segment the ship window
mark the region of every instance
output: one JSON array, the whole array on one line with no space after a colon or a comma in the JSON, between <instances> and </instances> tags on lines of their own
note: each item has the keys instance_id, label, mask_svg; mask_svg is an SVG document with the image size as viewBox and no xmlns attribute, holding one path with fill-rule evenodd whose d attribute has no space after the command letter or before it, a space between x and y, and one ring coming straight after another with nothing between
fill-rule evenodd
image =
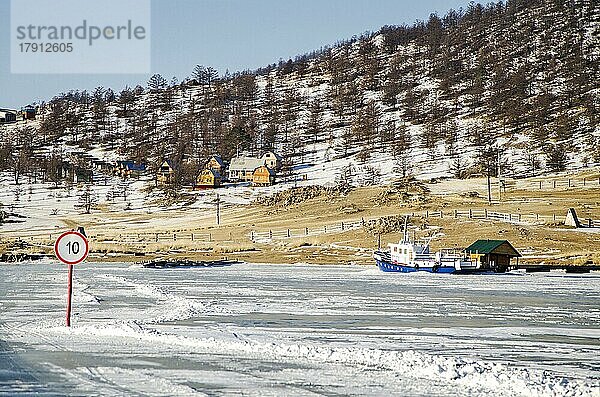
<instances>
[{"instance_id":1,"label":"ship window","mask_svg":"<svg viewBox=\"0 0 600 397\"><path fill-rule=\"evenodd\" d=\"M394 252L397 252L397 247L394 247Z\"/></svg>"}]
</instances>

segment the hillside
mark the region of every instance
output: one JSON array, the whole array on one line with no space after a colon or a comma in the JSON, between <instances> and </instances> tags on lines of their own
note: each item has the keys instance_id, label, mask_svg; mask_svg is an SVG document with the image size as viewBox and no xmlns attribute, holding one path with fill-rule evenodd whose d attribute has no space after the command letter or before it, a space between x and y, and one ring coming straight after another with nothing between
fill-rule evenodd
<instances>
[{"instance_id":1,"label":"hillside","mask_svg":"<svg viewBox=\"0 0 600 397\"><path fill-rule=\"evenodd\" d=\"M48 162L77 147L105 159L135 159L156 167L163 158L181 164L181 181L189 179L211 154L218 153L228 160L238 151L256 154L272 148L284 156L288 172L305 173L310 178L314 170L323 170L330 181L348 161L357 168L366 163L378 168L386 180L400 174L465 177L474 174L521 176L580 167L600 162L600 130L598 123L600 40L600 4L591 0L515 1L485 5L473 4L465 10L452 11L442 17L432 14L427 22L418 21L412 26L391 26L262 69L218 77L215 69L199 67L183 83L169 84L159 75L154 75L145 88L126 89L119 93L100 87L92 93L77 91L61 94L39 106L38 124L2 127L4 168L18 167L7 155L19 156L18 151L38 151L33 164L20 165L25 173L48 167Z\"/></svg>"},{"instance_id":2,"label":"hillside","mask_svg":"<svg viewBox=\"0 0 600 397\"><path fill-rule=\"evenodd\" d=\"M102 148L108 157L133 158L155 164L165 158L199 167L208 155L218 152L227 159L240 150L256 153L273 148L285 156L289 167L309 171L311 165L326 166L340 159L377 164L388 177L391 172L420 174L425 172L462 177L472 173L497 172L498 158L502 175L516 176L549 170L558 171L600 161L600 131L598 127L598 98L600 5L592 0L509 1L505 4L473 5L466 10L453 11L442 17L432 14L427 22L418 22L411 26L385 26L377 33L366 34L264 69L219 77L212 68L198 67L189 79L180 84L169 84L159 75L153 76L146 88L126 89L119 93L100 87L92 93L71 91L40 105L41 121L23 144L50 147L50 143L67 142L85 149ZM3 136L24 136L22 129L4 128Z\"/></svg>"},{"instance_id":3,"label":"hillside","mask_svg":"<svg viewBox=\"0 0 600 397\"><path fill-rule=\"evenodd\" d=\"M186 221L171 214L183 210L200 214L199 228L212 224L217 192L224 210L294 186L319 185L384 185L404 175L431 181L430 188L439 190L439 178L493 178L495 197L500 176L509 188L523 178L562 175L600 164L599 94L600 4L590 0L560 1L520 1L472 6L408 26L389 26L262 69L219 76L213 68L198 66L186 81L169 83L157 74L146 85L116 92L101 86L92 93L74 90L38 105L37 120L0 125L0 207L0 220L9 216L2 230L17 236L33 232L44 234L73 223L92 207L93 223L111 222L126 230L128 219L137 227L144 222L163 223L170 233ZM218 190L190 191L192 181L210 155L218 153L227 161L238 153L258 155L266 150L276 150L285 160L274 187L250 187L248 183L228 184ZM128 159L147 164L147 172L138 179L122 179L97 165ZM174 184L161 188L155 187L154 173L165 158L176 164ZM77 183L65 177L60 165L66 162L93 171L92 183ZM549 209L560 216L589 192L585 191ZM473 179L468 179L455 194L487 190ZM597 219L594 202L581 201L589 217ZM506 211L521 211L521 204L507 203ZM237 232L248 233L251 228L244 224ZM27 216L22 223L9 217ZM414 203L417 210L423 210L423 203Z\"/></svg>"}]
</instances>

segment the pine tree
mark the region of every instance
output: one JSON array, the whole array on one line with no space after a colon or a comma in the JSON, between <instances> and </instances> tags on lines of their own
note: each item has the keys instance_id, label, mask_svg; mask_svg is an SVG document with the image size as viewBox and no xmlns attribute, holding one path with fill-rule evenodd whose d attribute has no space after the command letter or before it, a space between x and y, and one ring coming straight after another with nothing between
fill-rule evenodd
<instances>
[{"instance_id":1,"label":"pine tree","mask_svg":"<svg viewBox=\"0 0 600 397\"><path fill-rule=\"evenodd\" d=\"M155 91L165 89L167 85L167 81L159 74L154 74L149 80L147 84L148 88Z\"/></svg>"},{"instance_id":2,"label":"pine tree","mask_svg":"<svg viewBox=\"0 0 600 397\"><path fill-rule=\"evenodd\" d=\"M207 83L207 80L206 69L204 66L200 65L196 65L191 75L191 78L198 84L202 85Z\"/></svg>"},{"instance_id":3,"label":"pine tree","mask_svg":"<svg viewBox=\"0 0 600 397\"><path fill-rule=\"evenodd\" d=\"M218 79L219 75L217 70L210 66L206 68L206 73L205 71L206 77L206 83L209 87L213 85Z\"/></svg>"}]
</instances>

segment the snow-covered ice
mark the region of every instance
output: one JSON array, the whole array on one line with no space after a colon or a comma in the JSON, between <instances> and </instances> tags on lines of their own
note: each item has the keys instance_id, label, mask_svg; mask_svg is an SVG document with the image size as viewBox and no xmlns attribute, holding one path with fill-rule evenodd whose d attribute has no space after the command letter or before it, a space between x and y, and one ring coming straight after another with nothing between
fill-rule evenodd
<instances>
[{"instance_id":1,"label":"snow-covered ice","mask_svg":"<svg viewBox=\"0 0 600 397\"><path fill-rule=\"evenodd\" d=\"M523 273L492 276L460 276L417 274L382 274L375 269L355 266L270 265L242 264L222 267L157 270L122 264L87 264L75 269L73 328L63 327L67 269L56 263L1 265L0 298L0 372L0 393L32 392L49 395L367 395L453 396L457 395L544 396L598 396L600 392L600 275L571 275L557 273L528 275Z\"/></svg>"}]
</instances>

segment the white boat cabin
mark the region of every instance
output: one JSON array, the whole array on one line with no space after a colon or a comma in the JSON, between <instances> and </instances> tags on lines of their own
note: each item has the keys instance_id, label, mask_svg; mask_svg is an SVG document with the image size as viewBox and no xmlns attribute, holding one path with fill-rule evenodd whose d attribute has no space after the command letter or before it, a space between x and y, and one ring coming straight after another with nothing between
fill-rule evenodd
<instances>
[{"instance_id":1,"label":"white boat cabin","mask_svg":"<svg viewBox=\"0 0 600 397\"><path fill-rule=\"evenodd\" d=\"M390 259L393 264L415 267L431 267L436 266L453 267L458 270L476 269L480 268L480 264L478 260L472 256L466 257L464 251L452 250L444 250L434 253L430 251L429 241L423 242L400 241L398 244L388 244Z\"/></svg>"},{"instance_id":2,"label":"white boat cabin","mask_svg":"<svg viewBox=\"0 0 600 397\"><path fill-rule=\"evenodd\" d=\"M430 262L435 260L434 256L430 253L429 244L427 243L422 243L401 241L397 244L388 244L391 261L395 264L412 265L421 262Z\"/></svg>"}]
</instances>

